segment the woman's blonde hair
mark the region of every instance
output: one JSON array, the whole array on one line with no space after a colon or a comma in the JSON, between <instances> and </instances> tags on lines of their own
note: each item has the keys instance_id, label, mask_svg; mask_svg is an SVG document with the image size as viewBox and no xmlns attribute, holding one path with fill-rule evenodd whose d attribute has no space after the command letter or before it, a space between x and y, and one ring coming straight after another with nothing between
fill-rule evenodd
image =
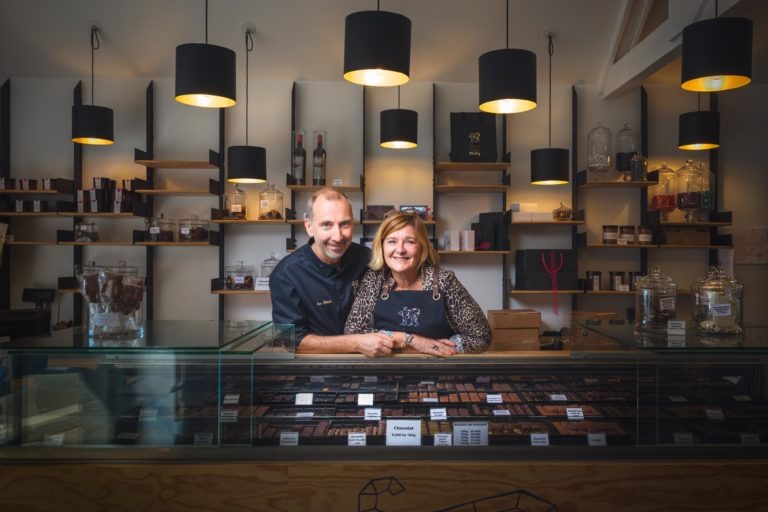
<instances>
[{"instance_id":1,"label":"woman's blonde hair","mask_svg":"<svg viewBox=\"0 0 768 512\"><path fill-rule=\"evenodd\" d=\"M414 229L417 241L421 250L418 268L420 269L426 261L434 266L438 266L439 262L439 257L437 252L429 240L425 226L418 214L411 212L406 212L393 210L386 215L373 240L373 246L371 258L369 266L372 270L380 270L385 267L385 263L383 249L383 242L389 235L410 225Z\"/></svg>"}]
</instances>

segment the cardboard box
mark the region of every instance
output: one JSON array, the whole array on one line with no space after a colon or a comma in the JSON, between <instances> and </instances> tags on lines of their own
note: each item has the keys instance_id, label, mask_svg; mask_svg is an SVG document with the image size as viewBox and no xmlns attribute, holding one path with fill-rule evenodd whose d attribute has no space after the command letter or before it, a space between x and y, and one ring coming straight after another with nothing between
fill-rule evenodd
<instances>
[{"instance_id":1,"label":"cardboard box","mask_svg":"<svg viewBox=\"0 0 768 512\"><path fill-rule=\"evenodd\" d=\"M509 207L511 212L536 212L538 209L538 203L512 203Z\"/></svg>"},{"instance_id":2,"label":"cardboard box","mask_svg":"<svg viewBox=\"0 0 768 512\"><path fill-rule=\"evenodd\" d=\"M498 329L492 329L492 341L491 350L499 351L502 350L540 350L539 333L538 329Z\"/></svg>"},{"instance_id":3,"label":"cardboard box","mask_svg":"<svg viewBox=\"0 0 768 512\"><path fill-rule=\"evenodd\" d=\"M541 325L541 313L532 309L513 309L511 310L489 310L487 315L491 329L535 329L538 331Z\"/></svg>"},{"instance_id":4,"label":"cardboard box","mask_svg":"<svg viewBox=\"0 0 768 512\"><path fill-rule=\"evenodd\" d=\"M581 351L608 350L621 350L622 348L619 342L575 322L582 322L586 320L599 320L603 322L621 318L616 312L604 310L593 310L591 311L573 311L571 315L571 324L572 350Z\"/></svg>"},{"instance_id":5,"label":"cardboard box","mask_svg":"<svg viewBox=\"0 0 768 512\"><path fill-rule=\"evenodd\" d=\"M710 245L710 235L709 228L666 227L657 232L657 239L660 245Z\"/></svg>"}]
</instances>

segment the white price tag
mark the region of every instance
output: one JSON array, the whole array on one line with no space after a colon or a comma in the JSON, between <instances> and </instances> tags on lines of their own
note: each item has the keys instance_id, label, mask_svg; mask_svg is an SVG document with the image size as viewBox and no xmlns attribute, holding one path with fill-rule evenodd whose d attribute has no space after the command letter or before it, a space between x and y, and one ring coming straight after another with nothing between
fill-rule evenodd
<instances>
[{"instance_id":1,"label":"white price tag","mask_svg":"<svg viewBox=\"0 0 768 512\"><path fill-rule=\"evenodd\" d=\"M490 404L499 404L503 403L501 394L487 394L487 403Z\"/></svg>"},{"instance_id":2,"label":"white price tag","mask_svg":"<svg viewBox=\"0 0 768 512\"><path fill-rule=\"evenodd\" d=\"M566 412L568 420L584 420L583 408L575 407L577 408L566 408Z\"/></svg>"},{"instance_id":3,"label":"white price tag","mask_svg":"<svg viewBox=\"0 0 768 512\"><path fill-rule=\"evenodd\" d=\"M478 376L476 379L476 383L480 384L481 383L490 383L490 376Z\"/></svg>"},{"instance_id":4,"label":"white price tag","mask_svg":"<svg viewBox=\"0 0 768 512\"><path fill-rule=\"evenodd\" d=\"M366 446L367 441L367 437L366 433L362 432L348 432L348 446Z\"/></svg>"},{"instance_id":5,"label":"white price tag","mask_svg":"<svg viewBox=\"0 0 768 512\"><path fill-rule=\"evenodd\" d=\"M448 433L436 433L434 436L434 446L452 446L452 434Z\"/></svg>"},{"instance_id":6,"label":"white price tag","mask_svg":"<svg viewBox=\"0 0 768 512\"><path fill-rule=\"evenodd\" d=\"M311 376L310 377L310 382L313 383L323 383L326 381L325 380L324 376L321 376L313 375Z\"/></svg>"},{"instance_id":7,"label":"white price tag","mask_svg":"<svg viewBox=\"0 0 768 512\"><path fill-rule=\"evenodd\" d=\"M589 433L587 437L588 446L607 446L606 433Z\"/></svg>"},{"instance_id":8,"label":"white price tag","mask_svg":"<svg viewBox=\"0 0 768 512\"><path fill-rule=\"evenodd\" d=\"M676 395L674 396L670 396L668 397L671 402L681 403L686 402L687 402L687 398L683 396L680 396Z\"/></svg>"},{"instance_id":9,"label":"white price tag","mask_svg":"<svg viewBox=\"0 0 768 512\"><path fill-rule=\"evenodd\" d=\"M694 442L693 434L689 432L677 432L673 434L674 444L693 444Z\"/></svg>"},{"instance_id":10,"label":"white price tag","mask_svg":"<svg viewBox=\"0 0 768 512\"><path fill-rule=\"evenodd\" d=\"M224 395L223 404L226 405L235 405L239 404L240 395L238 394L226 394Z\"/></svg>"},{"instance_id":11,"label":"white price tag","mask_svg":"<svg viewBox=\"0 0 768 512\"><path fill-rule=\"evenodd\" d=\"M747 402L752 400L750 396L746 395L734 395L733 398L735 401L742 402Z\"/></svg>"},{"instance_id":12,"label":"white price tag","mask_svg":"<svg viewBox=\"0 0 768 512\"><path fill-rule=\"evenodd\" d=\"M748 445L757 445L761 444L760 441L760 434L754 433L740 433L741 444Z\"/></svg>"},{"instance_id":13,"label":"white price tag","mask_svg":"<svg viewBox=\"0 0 768 512\"><path fill-rule=\"evenodd\" d=\"M280 432L280 437L279 446L298 446L299 442L299 433L291 431Z\"/></svg>"},{"instance_id":14,"label":"white price tag","mask_svg":"<svg viewBox=\"0 0 768 512\"><path fill-rule=\"evenodd\" d=\"M659 309L662 311L675 311L675 303L676 301L674 296L669 297L664 297L659 299Z\"/></svg>"},{"instance_id":15,"label":"white price tag","mask_svg":"<svg viewBox=\"0 0 768 512\"><path fill-rule=\"evenodd\" d=\"M139 415L139 422L153 422L157 420L158 410L153 408L142 408Z\"/></svg>"},{"instance_id":16,"label":"white price tag","mask_svg":"<svg viewBox=\"0 0 768 512\"><path fill-rule=\"evenodd\" d=\"M60 434L55 434L45 435L43 442L44 446L59 446L63 445L64 439L64 434L58 433Z\"/></svg>"},{"instance_id":17,"label":"white price tag","mask_svg":"<svg viewBox=\"0 0 768 512\"><path fill-rule=\"evenodd\" d=\"M221 412L221 423L232 423L237 421L238 415L238 409L223 409Z\"/></svg>"},{"instance_id":18,"label":"white price tag","mask_svg":"<svg viewBox=\"0 0 768 512\"><path fill-rule=\"evenodd\" d=\"M367 421L377 421L381 420L381 408L364 408L364 419Z\"/></svg>"},{"instance_id":19,"label":"white price tag","mask_svg":"<svg viewBox=\"0 0 768 512\"><path fill-rule=\"evenodd\" d=\"M725 420L723 410L719 408L713 408L711 409L705 409L706 417L707 415L708 420L713 421L721 421Z\"/></svg>"},{"instance_id":20,"label":"white price tag","mask_svg":"<svg viewBox=\"0 0 768 512\"><path fill-rule=\"evenodd\" d=\"M386 426L386 446L421 446L421 420L388 420Z\"/></svg>"},{"instance_id":21,"label":"white price tag","mask_svg":"<svg viewBox=\"0 0 768 512\"><path fill-rule=\"evenodd\" d=\"M235 276L234 279L234 283L237 284L244 284L245 282L245 277L243 276Z\"/></svg>"},{"instance_id":22,"label":"white price tag","mask_svg":"<svg viewBox=\"0 0 768 512\"><path fill-rule=\"evenodd\" d=\"M551 394L550 396L550 400L553 401L567 401L567 399L566 395L562 394Z\"/></svg>"},{"instance_id":23,"label":"white price tag","mask_svg":"<svg viewBox=\"0 0 768 512\"><path fill-rule=\"evenodd\" d=\"M358 395L358 406L372 406L374 401L374 395L371 393L361 393L359 394Z\"/></svg>"},{"instance_id":24,"label":"white price tag","mask_svg":"<svg viewBox=\"0 0 768 512\"><path fill-rule=\"evenodd\" d=\"M422 399L422 403L438 403L438 398L430 397L425 397Z\"/></svg>"},{"instance_id":25,"label":"white price tag","mask_svg":"<svg viewBox=\"0 0 768 512\"><path fill-rule=\"evenodd\" d=\"M721 317L732 316L731 307L730 302L725 304L716 304L711 307L713 314L713 316L717 317Z\"/></svg>"},{"instance_id":26,"label":"white price tag","mask_svg":"<svg viewBox=\"0 0 768 512\"><path fill-rule=\"evenodd\" d=\"M530 442L531 446L550 446L549 437L549 433L531 433L530 436Z\"/></svg>"},{"instance_id":27,"label":"white price tag","mask_svg":"<svg viewBox=\"0 0 768 512\"><path fill-rule=\"evenodd\" d=\"M511 416L511 414L509 410L503 409L495 409L492 411L494 416Z\"/></svg>"},{"instance_id":28,"label":"white price tag","mask_svg":"<svg viewBox=\"0 0 768 512\"><path fill-rule=\"evenodd\" d=\"M155 235L160 233L160 227L156 226L152 226L150 227L149 228L149 233Z\"/></svg>"},{"instance_id":29,"label":"white price tag","mask_svg":"<svg viewBox=\"0 0 768 512\"><path fill-rule=\"evenodd\" d=\"M488 446L488 422L455 422L453 425L453 439L456 446Z\"/></svg>"},{"instance_id":30,"label":"white price tag","mask_svg":"<svg viewBox=\"0 0 768 512\"><path fill-rule=\"evenodd\" d=\"M424 380L426 381L422 381L418 384L421 386L428 385L433 385L436 383L433 381L428 381Z\"/></svg>"},{"instance_id":31,"label":"white price tag","mask_svg":"<svg viewBox=\"0 0 768 512\"><path fill-rule=\"evenodd\" d=\"M211 446L213 443L213 434L209 432L205 433L195 433L193 443L196 446Z\"/></svg>"},{"instance_id":32,"label":"white price tag","mask_svg":"<svg viewBox=\"0 0 768 512\"><path fill-rule=\"evenodd\" d=\"M364 376L363 378L363 382L368 383L376 383L379 381L378 380L377 376Z\"/></svg>"},{"instance_id":33,"label":"white price tag","mask_svg":"<svg viewBox=\"0 0 768 512\"><path fill-rule=\"evenodd\" d=\"M669 320L667 324L667 333L670 335L680 335L684 336L686 331L686 325L685 321L679 320ZM674 309L674 298L671 298L673 303L673 307L667 309ZM661 299L662 301L668 299ZM665 308L661 308L662 310Z\"/></svg>"},{"instance_id":34,"label":"white price tag","mask_svg":"<svg viewBox=\"0 0 768 512\"><path fill-rule=\"evenodd\" d=\"M187 227L181 227L180 229L180 233L185 236L190 235L191 231L191 228Z\"/></svg>"},{"instance_id":35,"label":"white price tag","mask_svg":"<svg viewBox=\"0 0 768 512\"><path fill-rule=\"evenodd\" d=\"M295 400L295 405L313 405L313 393L297 393Z\"/></svg>"},{"instance_id":36,"label":"white price tag","mask_svg":"<svg viewBox=\"0 0 768 512\"><path fill-rule=\"evenodd\" d=\"M447 420L447 408L430 408L430 420Z\"/></svg>"},{"instance_id":37,"label":"white price tag","mask_svg":"<svg viewBox=\"0 0 768 512\"><path fill-rule=\"evenodd\" d=\"M314 416L314 412L310 411L306 411L308 412L300 412L296 413L296 418L310 418Z\"/></svg>"}]
</instances>

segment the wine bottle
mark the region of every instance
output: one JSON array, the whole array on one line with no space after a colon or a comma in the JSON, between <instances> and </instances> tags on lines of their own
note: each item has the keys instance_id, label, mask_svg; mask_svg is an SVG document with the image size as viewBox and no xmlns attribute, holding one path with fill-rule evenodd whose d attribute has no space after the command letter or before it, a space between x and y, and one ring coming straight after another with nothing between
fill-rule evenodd
<instances>
[{"instance_id":1,"label":"wine bottle","mask_svg":"<svg viewBox=\"0 0 768 512\"><path fill-rule=\"evenodd\" d=\"M293 151L291 169L291 177L294 185L305 185L306 161L306 151L303 146L303 133L296 133L295 146Z\"/></svg>"},{"instance_id":2,"label":"wine bottle","mask_svg":"<svg viewBox=\"0 0 768 512\"><path fill-rule=\"evenodd\" d=\"M313 152L313 174L312 176L313 180L312 184L315 186L326 186L326 151L323 146L323 133L319 131L316 135L316 146Z\"/></svg>"}]
</instances>

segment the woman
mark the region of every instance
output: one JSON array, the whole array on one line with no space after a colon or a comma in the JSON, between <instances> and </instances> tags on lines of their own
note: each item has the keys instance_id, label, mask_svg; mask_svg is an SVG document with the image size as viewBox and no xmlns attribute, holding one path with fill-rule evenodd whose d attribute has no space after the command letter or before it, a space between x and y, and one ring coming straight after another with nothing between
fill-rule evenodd
<instances>
[{"instance_id":1,"label":"woman","mask_svg":"<svg viewBox=\"0 0 768 512\"><path fill-rule=\"evenodd\" d=\"M345 326L345 334L381 331L392 337L396 348L409 349L436 356L448 356L463 352L481 352L487 349L490 342L490 327L481 308L456 278L453 272L439 269L437 253L429 241L425 227L419 216L413 213L393 211L382 223L374 239L370 268L362 278Z\"/></svg>"}]
</instances>

